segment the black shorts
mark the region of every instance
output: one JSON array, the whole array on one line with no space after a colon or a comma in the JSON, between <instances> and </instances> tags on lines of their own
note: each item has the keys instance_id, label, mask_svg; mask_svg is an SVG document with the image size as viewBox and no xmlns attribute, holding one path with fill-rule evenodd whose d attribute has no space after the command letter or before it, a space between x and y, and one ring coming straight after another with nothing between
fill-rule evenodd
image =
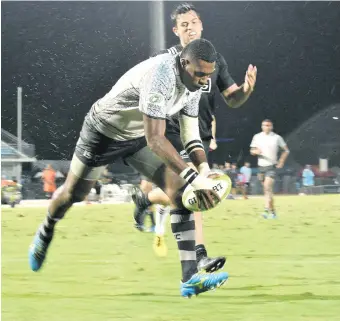
<instances>
[{"instance_id":1,"label":"black shorts","mask_svg":"<svg viewBox=\"0 0 340 321\"><path fill-rule=\"evenodd\" d=\"M276 175L276 167L273 165L269 166L259 166L259 168L258 177L260 181L264 181L265 177L269 177L275 179Z\"/></svg>"},{"instance_id":2,"label":"black shorts","mask_svg":"<svg viewBox=\"0 0 340 321\"><path fill-rule=\"evenodd\" d=\"M85 165L93 167L98 167L112 163L119 159L124 159L127 157L131 156L138 151L147 146L147 143L145 137L143 137L126 141L120 141L114 140L102 134L95 129L87 117L86 117L81 130L79 139L76 145L75 152L76 155Z\"/></svg>"},{"instance_id":3,"label":"black shorts","mask_svg":"<svg viewBox=\"0 0 340 321\"><path fill-rule=\"evenodd\" d=\"M121 159L126 164L132 167L137 171L147 177L149 181L153 181L159 187L164 188L166 184L164 178L166 166L163 160L154 153L147 145L145 137L123 141L118 141L110 138L102 134L95 129L90 120L86 116L76 147L70 166L70 171L80 179L97 181L100 177L105 165L119 161Z\"/></svg>"}]
</instances>

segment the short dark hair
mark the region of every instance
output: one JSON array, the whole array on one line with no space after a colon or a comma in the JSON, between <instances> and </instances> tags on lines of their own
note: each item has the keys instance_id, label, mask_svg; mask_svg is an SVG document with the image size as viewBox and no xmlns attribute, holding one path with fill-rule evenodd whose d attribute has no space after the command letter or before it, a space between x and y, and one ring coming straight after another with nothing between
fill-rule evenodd
<instances>
[{"instance_id":1,"label":"short dark hair","mask_svg":"<svg viewBox=\"0 0 340 321\"><path fill-rule=\"evenodd\" d=\"M181 56L181 58L185 57L189 57L193 59L199 60L203 60L207 62L211 63L215 62L217 58L217 54L215 49L212 43L205 39L202 38L194 40L193 41L186 45L182 51Z\"/></svg>"},{"instance_id":2,"label":"short dark hair","mask_svg":"<svg viewBox=\"0 0 340 321\"><path fill-rule=\"evenodd\" d=\"M191 11L195 11L198 16L200 17L200 15L194 5L189 3L181 3L183 4L179 4L173 11L171 15L171 19L175 27L177 24L177 19L178 15L187 13L187 12Z\"/></svg>"},{"instance_id":3,"label":"short dark hair","mask_svg":"<svg viewBox=\"0 0 340 321\"><path fill-rule=\"evenodd\" d=\"M268 122L272 124L274 123L269 119L266 119L261 122L263 123L264 122Z\"/></svg>"}]
</instances>

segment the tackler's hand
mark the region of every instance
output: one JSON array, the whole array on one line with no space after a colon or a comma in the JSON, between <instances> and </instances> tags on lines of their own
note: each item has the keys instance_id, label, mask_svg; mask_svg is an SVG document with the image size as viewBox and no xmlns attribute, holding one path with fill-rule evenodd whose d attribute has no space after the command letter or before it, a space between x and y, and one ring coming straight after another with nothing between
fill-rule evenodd
<instances>
[{"instance_id":1,"label":"tackler's hand","mask_svg":"<svg viewBox=\"0 0 340 321\"><path fill-rule=\"evenodd\" d=\"M246 73L245 78L243 89L245 93L251 92L254 90L256 82L257 74L257 67L250 64Z\"/></svg>"}]
</instances>

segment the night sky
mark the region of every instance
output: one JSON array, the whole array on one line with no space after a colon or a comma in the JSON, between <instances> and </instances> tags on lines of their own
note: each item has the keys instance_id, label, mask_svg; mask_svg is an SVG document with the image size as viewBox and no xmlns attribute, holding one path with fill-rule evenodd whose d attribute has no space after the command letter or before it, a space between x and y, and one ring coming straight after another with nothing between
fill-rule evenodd
<instances>
[{"instance_id":1,"label":"night sky","mask_svg":"<svg viewBox=\"0 0 340 321\"><path fill-rule=\"evenodd\" d=\"M23 104L24 139L36 145L37 157L41 159L70 159L85 115L94 101L103 96L121 75L136 64L150 55L149 7L147 2L2 2L2 116L2 128L16 134L16 87L23 86ZM204 37L212 41L216 48L227 60L232 77L241 85L245 72L250 62L258 67L258 82L252 97L244 106L236 110L228 109L221 101L217 111L217 136L221 138L234 138L234 143L221 145L213 157L220 162L230 155L235 159L241 153L247 156L251 137L260 130L261 119L268 118L274 120L276 132L285 137L313 115L340 101L340 3L331 2L195 2L202 16L204 31ZM179 2L165 2L167 47L174 45L178 42L171 30L172 26L169 16L173 7Z\"/></svg>"}]
</instances>

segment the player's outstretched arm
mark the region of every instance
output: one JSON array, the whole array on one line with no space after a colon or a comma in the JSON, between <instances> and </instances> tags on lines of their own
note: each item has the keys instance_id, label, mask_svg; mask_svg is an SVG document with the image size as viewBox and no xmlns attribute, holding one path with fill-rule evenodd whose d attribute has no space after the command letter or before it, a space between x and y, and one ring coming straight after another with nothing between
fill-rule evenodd
<instances>
[{"instance_id":1,"label":"player's outstretched arm","mask_svg":"<svg viewBox=\"0 0 340 321\"><path fill-rule=\"evenodd\" d=\"M216 82L219 89L227 105L232 108L238 108L247 101L255 87L257 72L257 67L249 64L246 74L244 83L240 86L237 85L231 76L228 70L228 66L224 58L221 54L218 54L218 62L219 70Z\"/></svg>"},{"instance_id":2,"label":"player's outstretched arm","mask_svg":"<svg viewBox=\"0 0 340 321\"><path fill-rule=\"evenodd\" d=\"M229 107L235 108L239 107L247 101L251 94L254 90L255 84L256 84L257 70L256 66L249 65L245 77L244 83L240 86L234 84L222 92L224 98Z\"/></svg>"},{"instance_id":3,"label":"player's outstretched arm","mask_svg":"<svg viewBox=\"0 0 340 321\"><path fill-rule=\"evenodd\" d=\"M216 150L218 146L216 140L216 127L217 129L216 123L216 119L214 115L212 116L213 118L211 123L212 129L212 137L211 142L209 148L212 150Z\"/></svg>"}]
</instances>

